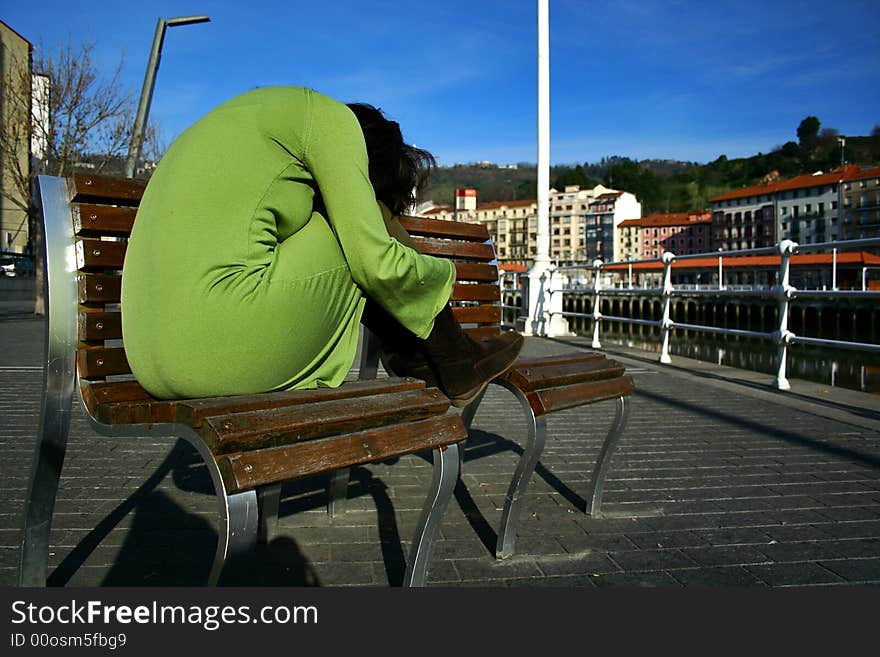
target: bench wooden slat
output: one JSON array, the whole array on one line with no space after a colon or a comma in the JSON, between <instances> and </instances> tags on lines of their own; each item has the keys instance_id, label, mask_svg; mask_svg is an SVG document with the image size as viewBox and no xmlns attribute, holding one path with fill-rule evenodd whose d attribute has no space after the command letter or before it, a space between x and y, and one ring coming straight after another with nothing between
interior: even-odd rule
<instances>
[{"instance_id":1,"label":"bench wooden slat","mask_svg":"<svg viewBox=\"0 0 880 657\"><path fill-rule=\"evenodd\" d=\"M91 342L95 341L121 339L122 333L121 313L81 308L78 317L78 332L79 340L83 342Z\"/></svg>"},{"instance_id":2,"label":"bench wooden slat","mask_svg":"<svg viewBox=\"0 0 880 657\"><path fill-rule=\"evenodd\" d=\"M297 405L309 404L320 401L330 401L342 399L352 399L379 394L388 394L425 389L425 382L416 378L389 378L347 382L337 388L326 388L284 391L229 397L218 397L183 400L178 401L176 421L198 427L206 417L227 414Z\"/></svg>"},{"instance_id":3,"label":"bench wooden slat","mask_svg":"<svg viewBox=\"0 0 880 657\"><path fill-rule=\"evenodd\" d=\"M101 378L110 376L130 374L131 371L123 348L119 347L106 348L102 347L81 347L77 350L77 366L80 377L87 378Z\"/></svg>"},{"instance_id":4,"label":"bench wooden slat","mask_svg":"<svg viewBox=\"0 0 880 657\"><path fill-rule=\"evenodd\" d=\"M400 422L415 420L443 413L449 408L450 402L438 389L432 388L419 390L347 399L315 402L309 404L212 416L206 417L200 434L215 454L224 454L276 446Z\"/></svg>"},{"instance_id":5,"label":"bench wooden slat","mask_svg":"<svg viewBox=\"0 0 880 657\"><path fill-rule=\"evenodd\" d=\"M526 368L538 365L557 364L563 364L605 358L607 357L597 352L571 352L573 353L529 358L518 358L512 369L517 369Z\"/></svg>"},{"instance_id":6,"label":"bench wooden slat","mask_svg":"<svg viewBox=\"0 0 880 657\"><path fill-rule=\"evenodd\" d=\"M91 237L103 235L122 237L126 237L130 235L135 220L136 208L130 207L117 207L85 203L72 207L72 213L75 235L82 237Z\"/></svg>"},{"instance_id":7,"label":"bench wooden slat","mask_svg":"<svg viewBox=\"0 0 880 657\"><path fill-rule=\"evenodd\" d=\"M283 391L239 396L176 400L160 400L153 397L136 381L83 381L81 386L83 398L90 413L103 423L112 424L175 422L199 428L207 416L307 404L319 401L350 399L372 395L425 389L425 382L410 378L387 378L385 379L348 382L337 388Z\"/></svg>"},{"instance_id":8,"label":"bench wooden slat","mask_svg":"<svg viewBox=\"0 0 880 657\"><path fill-rule=\"evenodd\" d=\"M500 306L492 306L483 305L479 306L475 306L453 307L453 314L459 323L498 323L501 319L501 310Z\"/></svg>"},{"instance_id":9,"label":"bench wooden slat","mask_svg":"<svg viewBox=\"0 0 880 657\"><path fill-rule=\"evenodd\" d=\"M230 492L237 492L301 477L372 462L392 456L413 453L447 444L459 442L468 437L458 415L452 414L397 425L371 429L345 435L309 441L292 445L233 454L221 458L218 462L225 484Z\"/></svg>"},{"instance_id":10,"label":"bench wooden slat","mask_svg":"<svg viewBox=\"0 0 880 657\"><path fill-rule=\"evenodd\" d=\"M115 241L109 241L89 238L77 239L76 246L77 269L122 269L127 246L127 242Z\"/></svg>"},{"instance_id":11,"label":"bench wooden slat","mask_svg":"<svg viewBox=\"0 0 880 657\"><path fill-rule=\"evenodd\" d=\"M587 360L563 364L555 364L537 365L529 367L514 367L505 374L505 378L524 392L529 392L545 388L563 386L584 381L591 381L614 378L623 375L625 369L620 363L603 357L591 360Z\"/></svg>"},{"instance_id":12,"label":"bench wooden slat","mask_svg":"<svg viewBox=\"0 0 880 657\"><path fill-rule=\"evenodd\" d=\"M487 339L497 337L502 333L502 329L498 324L493 326L485 326L466 328L464 330L471 338L479 340Z\"/></svg>"},{"instance_id":13,"label":"bench wooden slat","mask_svg":"<svg viewBox=\"0 0 880 657\"><path fill-rule=\"evenodd\" d=\"M587 404L617 398L634 394L635 388L631 376L625 375L610 379L597 381L587 381L557 388L544 389L529 393L526 396L534 412L538 416Z\"/></svg>"},{"instance_id":14,"label":"bench wooden slat","mask_svg":"<svg viewBox=\"0 0 880 657\"><path fill-rule=\"evenodd\" d=\"M483 243L473 243L458 241L429 238L416 237L412 238L420 251L425 254L440 257L463 259L469 259L488 262L495 259L494 249L491 244Z\"/></svg>"},{"instance_id":15,"label":"bench wooden slat","mask_svg":"<svg viewBox=\"0 0 880 657\"><path fill-rule=\"evenodd\" d=\"M146 187L146 181L136 179L111 177L98 175L76 173L68 177L68 189L71 201L82 202L99 202L120 205L134 206L138 205Z\"/></svg>"},{"instance_id":16,"label":"bench wooden slat","mask_svg":"<svg viewBox=\"0 0 880 657\"><path fill-rule=\"evenodd\" d=\"M453 288L451 300L456 301L476 301L491 302L500 301L501 296L498 285L492 284L468 284L456 283Z\"/></svg>"},{"instance_id":17,"label":"bench wooden slat","mask_svg":"<svg viewBox=\"0 0 880 657\"><path fill-rule=\"evenodd\" d=\"M114 382L82 382L81 389L84 402L91 415L100 422L109 425L171 423L175 421L176 401L155 399L144 390L137 381L116 381Z\"/></svg>"},{"instance_id":18,"label":"bench wooden slat","mask_svg":"<svg viewBox=\"0 0 880 657\"><path fill-rule=\"evenodd\" d=\"M89 411L101 404L123 403L149 401L157 401L136 381L126 381L104 382L82 382L83 397L94 402L89 407Z\"/></svg>"},{"instance_id":19,"label":"bench wooden slat","mask_svg":"<svg viewBox=\"0 0 880 657\"><path fill-rule=\"evenodd\" d=\"M493 265L457 261L453 261L456 268L456 280L461 281L471 281L490 282L497 283L499 276L497 267Z\"/></svg>"},{"instance_id":20,"label":"bench wooden slat","mask_svg":"<svg viewBox=\"0 0 880 657\"><path fill-rule=\"evenodd\" d=\"M121 275L117 274L81 273L77 274L78 295L80 304L111 303L119 302L121 297Z\"/></svg>"},{"instance_id":21,"label":"bench wooden slat","mask_svg":"<svg viewBox=\"0 0 880 657\"><path fill-rule=\"evenodd\" d=\"M481 224L431 219L408 216L400 216L399 220L404 229L413 236L439 237L460 239L465 241L484 242L491 238L487 228Z\"/></svg>"}]
</instances>

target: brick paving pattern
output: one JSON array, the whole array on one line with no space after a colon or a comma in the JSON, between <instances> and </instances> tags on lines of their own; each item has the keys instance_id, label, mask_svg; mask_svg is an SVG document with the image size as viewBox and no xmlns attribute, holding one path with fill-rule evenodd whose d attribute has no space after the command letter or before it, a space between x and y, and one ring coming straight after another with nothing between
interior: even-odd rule
<instances>
[{"instance_id":1,"label":"brick paving pattern","mask_svg":"<svg viewBox=\"0 0 880 657\"><path fill-rule=\"evenodd\" d=\"M504 497L525 436L515 400L504 390L491 386L466 446L464 471L438 538L429 576L430 586L599 587L770 587L880 584L880 414L876 396L847 392L845 404L785 395L737 381L659 364L618 351L637 384L629 423L609 474L601 517L584 514L593 463L615 409L609 402L549 415L547 446L530 485L513 558L499 562L492 556ZM206 579L216 540L216 503L208 474L194 450L170 437L108 438L93 433L76 408L51 537L50 584L67 586L154 585L199 585ZM432 472L428 454L353 469L347 514L333 519L327 516L324 476L287 484L283 490L278 537L232 572L224 583L278 586L389 586L401 582L410 540ZM21 517L40 406L43 323L13 303L0 304L0 426L0 585L15 584ZM526 355L590 350L587 340L554 341L529 338Z\"/></svg>"}]
</instances>

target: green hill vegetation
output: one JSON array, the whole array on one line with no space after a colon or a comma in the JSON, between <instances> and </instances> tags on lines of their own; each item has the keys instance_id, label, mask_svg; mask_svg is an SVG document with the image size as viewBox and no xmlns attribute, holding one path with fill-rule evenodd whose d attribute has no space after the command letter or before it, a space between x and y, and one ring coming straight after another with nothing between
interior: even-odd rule
<instances>
[{"instance_id":1,"label":"green hill vegetation","mask_svg":"<svg viewBox=\"0 0 880 657\"><path fill-rule=\"evenodd\" d=\"M659 212L681 212L708 208L708 199L733 189L817 171L828 171L840 166L842 158L840 136L833 128L822 129L818 118L809 116L802 121L797 130L798 141L790 141L766 154L762 153L746 158L728 159L724 154L707 164L669 160L636 160L619 156L603 158L599 163L551 166L551 185L558 190L575 183L585 189L600 183L609 187L633 193L642 204L643 215ZM440 204L452 204L456 187L472 187L477 189L479 203L536 198L536 165L521 162L516 168L479 164L438 167L420 198ZM846 136L843 153L846 163L867 165L880 162L880 123L869 136Z\"/></svg>"}]
</instances>

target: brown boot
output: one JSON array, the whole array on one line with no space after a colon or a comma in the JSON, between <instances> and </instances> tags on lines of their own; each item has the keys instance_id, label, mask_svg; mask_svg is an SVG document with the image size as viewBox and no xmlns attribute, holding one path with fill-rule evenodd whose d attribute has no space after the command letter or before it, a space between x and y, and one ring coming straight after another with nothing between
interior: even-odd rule
<instances>
[{"instance_id":1,"label":"brown boot","mask_svg":"<svg viewBox=\"0 0 880 657\"><path fill-rule=\"evenodd\" d=\"M438 387L448 396L455 407L464 407L479 395L490 381L504 372L514 363L523 345L523 336L515 332L508 332L487 340L475 340L464 332L454 316L451 307L447 306L436 316L433 331L423 342L426 360L436 377Z\"/></svg>"},{"instance_id":2,"label":"brown boot","mask_svg":"<svg viewBox=\"0 0 880 657\"><path fill-rule=\"evenodd\" d=\"M439 387L437 379L425 356L423 341L403 326L383 308L371 299L367 299L361 322L379 341L379 357L386 371L393 376L417 378L426 382L429 387Z\"/></svg>"},{"instance_id":3,"label":"brown boot","mask_svg":"<svg viewBox=\"0 0 880 657\"><path fill-rule=\"evenodd\" d=\"M382 363L388 372L396 376L407 376L423 380L430 386L440 388L457 408L466 406L480 393L491 380L508 369L516 359L523 345L523 337L517 332L508 332L492 339L476 340L468 336L461 328L450 307L446 306L436 317L433 330L426 340L421 340L399 324L390 314L372 301L368 301L362 322L380 339Z\"/></svg>"}]
</instances>

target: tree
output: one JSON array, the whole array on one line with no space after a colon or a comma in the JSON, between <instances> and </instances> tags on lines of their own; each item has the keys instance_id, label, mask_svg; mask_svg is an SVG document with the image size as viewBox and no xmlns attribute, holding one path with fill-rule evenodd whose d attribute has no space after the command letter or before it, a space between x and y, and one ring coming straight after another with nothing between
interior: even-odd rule
<instances>
[{"instance_id":1,"label":"tree","mask_svg":"<svg viewBox=\"0 0 880 657\"><path fill-rule=\"evenodd\" d=\"M642 167L639 163L628 158L617 158L607 171L603 179L603 184L612 188L633 193L641 202L643 212L647 213L665 211L668 205L669 198L664 198L661 181L655 173L649 169Z\"/></svg>"},{"instance_id":2,"label":"tree","mask_svg":"<svg viewBox=\"0 0 880 657\"><path fill-rule=\"evenodd\" d=\"M807 116L800 122L797 133L803 161L806 162L813 158L818 143L819 129L821 124L818 118L814 116Z\"/></svg>"},{"instance_id":3,"label":"tree","mask_svg":"<svg viewBox=\"0 0 880 657\"><path fill-rule=\"evenodd\" d=\"M31 251L35 255L36 289L35 314L44 314L42 291L43 272L42 263L42 232L31 191L35 177L41 174L64 176L77 169L78 164L87 163L88 171L103 172L111 162L118 162L130 140L135 108L133 95L121 85L122 59L110 78L102 79L92 58L93 42L76 47L69 42L51 54L39 48L30 67L25 61L9 68L13 71L3 82L5 102L26 110L17 112L17 120L6 122L0 130L0 156L11 165L4 173L12 182L3 195L27 213ZM147 135L155 151L156 129L151 125ZM31 154L31 158L14 156L22 152ZM32 79L31 70L37 73Z\"/></svg>"},{"instance_id":4,"label":"tree","mask_svg":"<svg viewBox=\"0 0 880 657\"><path fill-rule=\"evenodd\" d=\"M595 187L596 183L593 179L589 177L582 166L579 164L573 168L567 168L561 173L557 177L552 186L558 190L562 190L569 185L578 185L581 189L585 189Z\"/></svg>"},{"instance_id":5,"label":"tree","mask_svg":"<svg viewBox=\"0 0 880 657\"><path fill-rule=\"evenodd\" d=\"M880 124L876 124L871 132L870 141L870 158L875 161L880 161Z\"/></svg>"}]
</instances>

